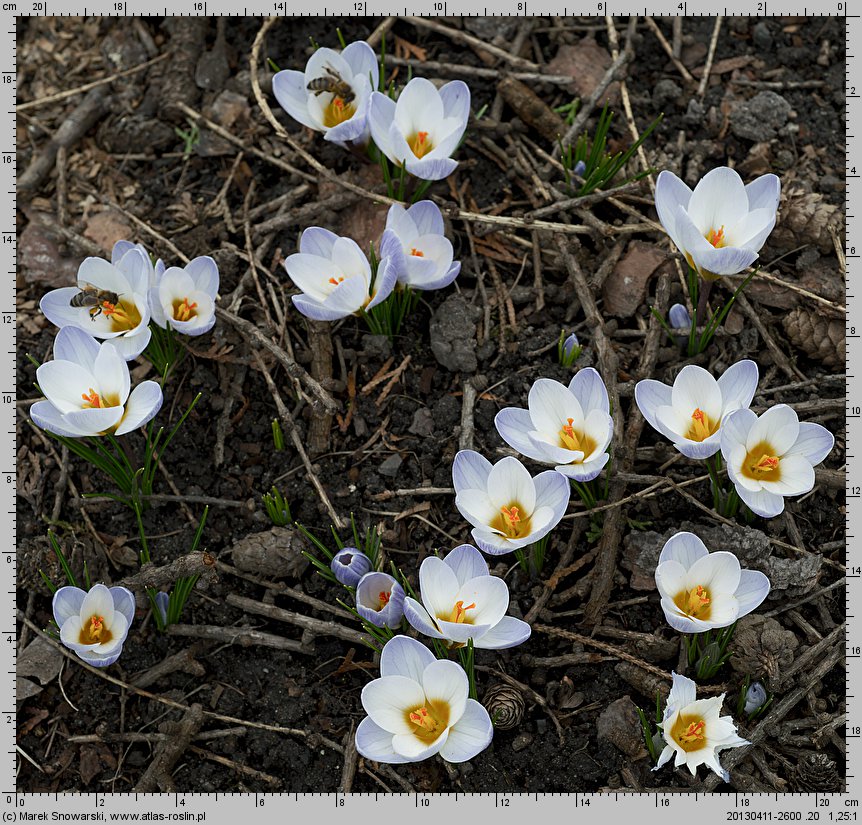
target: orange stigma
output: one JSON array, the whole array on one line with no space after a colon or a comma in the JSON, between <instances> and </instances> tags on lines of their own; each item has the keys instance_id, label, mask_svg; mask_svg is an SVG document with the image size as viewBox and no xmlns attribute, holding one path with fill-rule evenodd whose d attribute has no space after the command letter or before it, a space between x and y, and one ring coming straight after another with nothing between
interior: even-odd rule
<instances>
[{"instance_id":1,"label":"orange stigma","mask_svg":"<svg viewBox=\"0 0 862 825\"><path fill-rule=\"evenodd\" d=\"M679 734L679 740L684 743L691 743L705 739L705 721L699 720L699 721L690 723L683 733Z\"/></svg>"},{"instance_id":2,"label":"orange stigma","mask_svg":"<svg viewBox=\"0 0 862 825\"><path fill-rule=\"evenodd\" d=\"M501 512L513 527L518 524L521 520L518 507L514 505L508 508L504 506L500 508Z\"/></svg>"},{"instance_id":3,"label":"orange stigma","mask_svg":"<svg viewBox=\"0 0 862 825\"><path fill-rule=\"evenodd\" d=\"M189 303L188 297L184 297L175 307L174 314L174 319L182 322L187 321L195 314L194 310L198 307L196 302Z\"/></svg>"},{"instance_id":4,"label":"orange stigma","mask_svg":"<svg viewBox=\"0 0 862 825\"><path fill-rule=\"evenodd\" d=\"M581 451L581 439L574 429L573 425L574 419L569 417L566 424L564 424L559 432L560 443L563 448L575 451Z\"/></svg>"},{"instance_id":5,"label":"orange stigma","mask_svg":"<svg viewBox=\"0 0 862 825\"><path fill-rule=\"evenodd\" d=\"M419 250L415 247L411 249L411 256L420 257L424 257L424 253L420 250Z\"/></svg>"},{"instance_id":6,"label":"orange stigma","mask_svg":"<svg viewBox=\"0 0 862 825\"><path fill-rule=\"evenodd\" d=\"M344 281L344 277L330 277L328 281L331 285L337 286L342 282Z\"/></svg>"},{"instance_id":7,"label":"orange stigma","mask_svg":"<svg viewBox=\"0 0 862 825\"><path fill-rule=\"evenodd\" d=\"M425 731L432 732L437 728L437 723L429 713L426 707L422 706L409 713L410 721Z\"/></svg>"},{"instance_id":8,"label":"orange stigma","mask_svg":"<svg viewBox=\"0 0 862 825\"><path fill-rule=\"evenodd\" d=\"M419 131L412 136L408 141L410 148L417 158L422 158L433 149L433 143L428 139L429 133L426 131Z\"/></svg>"},{"instance_id":9,"label":"orange stigma","mask_svg":"<svg viewBox=\"0 0 862 825\"><path fill-rule=\"evenodd\" d=\"M692 422L687 435L690 440L701 442L708 438L712 433L712 426L708 414L697 407L691 416Z\"/></svg>"},{"instance_id":10,"label":"orange stigma","mask_svg":"<svg viewBox=\"0 0 862 825\"><path fill-rule=\"evenodd\" d=\"M84 408L101 408L102 404L101 397L93 388L89 388L89 393L82 393L81 397L85 401Z\"/></svg>"},{"instance_id":11,"label":"orange stigma","mask_svg":"<svg viewBox=\"0 0 862 825\"><path fill-rule=\"evenodd\" d=\"M718 230L710 229L706 237L709 243L716 248L724 247L724 224Z\"/></svg>"},{"instance_id":12,"label":"orange stigma","mask_svg":"<svg viewBox=\"0 0 862 825\"><path fill-rule=\"evenodd\" d=\"M103 301L102 306L102 310L104 314L113 320L122 323L128 323L131 319L120 303L116 305L108 301Z\"/></svg>"},{"instance_id":13,"label":"orange stigma","mask_svg":"<svg viewBox=\"0 0 862 825\"><path fill-rule=\"evenodd\" d=\"M391 593L386 591L381 591L378 596L379 601L381 609L387 605L391 597Z\"/></svg>"},{"instance_id":14,"label":"orange stigma","mask_svg":"<svg viewBox=\"0 0 862 825\"><path fill-rule=\"evenodd\" d=\"M711 602L707 589L699 585L690 591L688 599L689 610L689 614L694 616Z\"/></svg>"},{"instance_id":15,"label":"orange stigma","mask_svg":"<svg viewBox=\"0 0 862 825\"><path fill-rule=\"evenodd\" d=\"M761 472L771 472L775 470L779 467L779 458L765 454L754 464L753 468Z\"/></svg>"},{"instance_id":16,"label":"orange stigma","mask_svg":"<svg viewBox=\"0 0 862 825\"><path fill-rule=\"evenodd\" d=\"M466 612L467 611L476 607L475 602L465 607L463 604L463 600L460 600L455 603L451 614L449 620L455 623L465 623L467 619Z\"/></svg>"}]
</instances>

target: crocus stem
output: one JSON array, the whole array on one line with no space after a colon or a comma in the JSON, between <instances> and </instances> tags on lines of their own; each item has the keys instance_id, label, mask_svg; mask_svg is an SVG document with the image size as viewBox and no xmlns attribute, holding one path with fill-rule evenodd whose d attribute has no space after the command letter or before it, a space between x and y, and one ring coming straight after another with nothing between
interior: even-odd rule
<instances>
[{"instance_id":1,"label":"crocus stem","mask_svg":"<svg viewBox=\"0 0 862 825\"><path fill-rule=\"evenodd\" d=\"M713 282L709 280L702 280L699 291L697 302L697 318L702 324L707 317L708 301Z\"/></svg>"}]
</instances>

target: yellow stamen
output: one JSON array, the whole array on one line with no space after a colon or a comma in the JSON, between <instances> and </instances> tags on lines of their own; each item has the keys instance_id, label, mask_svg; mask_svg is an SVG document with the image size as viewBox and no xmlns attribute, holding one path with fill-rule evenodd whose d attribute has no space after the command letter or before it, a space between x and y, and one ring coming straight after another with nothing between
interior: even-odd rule
<instances>
[{"instance_id":1,"label":"yellow stamen","mask_svg":"<svg viewBox=\"0 0 862 825\"><path fill-rule=\"evenodd\" d=\"M779 481L781 477L780 458L773 446L766 442L760 442L749 450L743 462L741 470L742 474L751 479L767 481Z\"/></svg>"},{"instance_id":2,"label":"yellow stamen","mask_svg":"<svg viewBox=\"0 0 862 825\"><path fill-rule=\"evenodd\" d=\"M475 602L465 607L463 604L463 600L459 600L455 604L448 620L455 623L466 623L468 618L465 612L476 607Z\"/></svg>"},{"instance_id":3,"label":"yellow stamen","mask_svg":"<svg viewBox=\"0 0 862 825\"><path fill-rule=\"evenodd\" d=\"M89 618L89 622L84 623L79 634L79 643L88 645L93 644L106 643L112 639L111 631L104 625L104 617L95 614Z\"/></svg>"},{"instance_id":4,"label":"yellow stamen","mask_svg":"<svg viewBox=\"0 0 862 825\"><path fill-rule=\"evenodd\" d=\"M197 303L195 302L189 303L188 297L184 297L181 301L174 303L174 319L183 322L187 321L196 314Z\"/></svg>"},{"instance_id":5,"label":"yellow stamen","mask_svg":"<svg viewBox=\"0 0 862 825\"><path fill-rule=\"evenodd\" d=\"M422 257L424 257L424 253L420 250L419 250L415 247L411 249L411 256Z\"/></svg>"},{"instance_id":6,"label":"yellow stamen","mask_svg":"<svg viewBox=\"0 0 862 825\"><path fill-rule=\"evenodd\" d=\"M355 112L355 106L351 103L347 103L340 97L336 96L324 110L323 117L324 127L331 128L350 119Z\"/></svg>"},{"instance_id":7,"label":"yellow stamen","mask_svg":"<svg viewBox=\"0 0 862 825\"><path fill-rule=\"evenodd\" d=\"M705 723L702 719L698 721L690 723L685 732L680 735L680 742L691 743L705 738Z\"/></svg>"},{"instance_id":8,"label":"yellow stamen","mask_svg":"<svg viewBox=\"0 0 862 825\"><path fill-rule=\"evenodd\" d=\"M718 428L718 421L712 422L707 413L697 407L691 416L692 423L686 435L687 438L693 441L702 442L714 433Z\"/></svg>"},{"instance_id":9,"label":"yellow stamen","mask_svg":"<svg viewBox=\"0 0 862 825\"><path fill-rule=\"evenodd\" d=\"M424 731L431 732L435 731L438 725L437 721L429 713L425 706L416 709L409 714L410 721L419 727Z\"/></svg>"},{"instance_id":10,"label":"yellow stamen","mask_svg":"<svg viewBox=\"0 0 862 825\"><path fill-rule=\"evenodd\" d=\"M379 604L379 609L383 609L388 603L391 597L391 593L386 591L381 591L378 596Z\"/></svg>"},{"instance_id":11,"label":"yellow stamen","mask_svg":"<svg viewBox=\"0 0 862 825\"><path fill-rule=\"evenodd\" d=\"M724 230L724 224L718 230L710 229L706 236L707 241L716 248L720 248L725 245Z\"/></svg>"},{"instance_id":12,"label":"yellow stamen","mask_svg":"<svg viewBox=\"0 0 862 825\"><path fill-rule=\"evenodd\" d=\"M85 401L84 408L100 408L103 406L101 396L90 387L88 393L82 393L82 399Z\"/></svg>"},{"instance_id":13,"label":"yellow stamen","mask_svg":"<svg viewBox=\"0 0 862 825\"><path fill-rule=\"evenodd\" d=\"M705 720L697 716L690 714L684 715L680 713L670 733L674 741L687 753L699 750L707 746Z\"/></svg>"},{"instance_id":14,"label":"yellow stamen","mask_svg":"<svg viewBox=\"0 0 862 825\"><path fill-rule=\"evenodd\" d=\"M509 538L519 538L529 534L531 530L530 517L523 512L523 509L518 502L512 502L508 507L502 506L499 511L499 515L493 520L490 526L498 530Z\"/></svg>"},{"instance_id":15,"label":"yellow stamen","mask_svg":"<svg viewBox=\"0 0 862 825\"><path fill-rule=\"evenodd\" d=\"M429 133L426 131L419 131L408 139L408 144L411 150L417 158L422 158L434 148L432 143L428 138Z\"/></svg>"},{"instance_id":16,"label":"yellow stamen","mask_svg":"<svg viewBox=\"0 0 862 825\"><path fill-rule=\"evenodd\" d=\"M699 585L688 591L683 590L675 596L674 602L678 609L684 614L690 617L705 620L709 618L711 611L711 599L708 590L702 586Z\"/></svg>"},{"instance_id":17,"label":"yellow stamen","mask_svg":"<svg viewBox=\"0 0 862 825\"><path fill-rule=\"evenodd\" d=\"M129 305L121 301L116 304L106 301L102 302L102 313L112 321L113 326L111 331L115 332L129 330L133 329L139 325L142 320L137 308L134 304Z\"/></svg>"},{"instance_id":18,"label":"yellow stamen","mask_svg":"<svg viewBox=\"0 0 862 825\"><path fill-rule=\"evenodd\" d=\"M577 433L573 427L574 418L567 418L567 424L564 424L559 433L560 442L562 447L570 450L577 451L581 450L580 440Z\"/></svg>"}]
</instances>

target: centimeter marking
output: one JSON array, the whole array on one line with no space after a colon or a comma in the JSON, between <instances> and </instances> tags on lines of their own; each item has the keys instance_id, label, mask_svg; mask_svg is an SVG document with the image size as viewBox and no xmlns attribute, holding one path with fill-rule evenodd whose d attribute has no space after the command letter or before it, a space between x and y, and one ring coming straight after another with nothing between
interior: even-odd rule
<instances>
[{"instance_id":1,"label":"centimeter marking","mask_svg":"<svg viewBox=\"0 0 862 825\"><path fill-rule=\"evenodd\" d=\"M573 806L594 819L611 801L615 806L638 802L631 814L649 819L668 807L678 816L683 806L702 820L705 813L717 821L801 821L801 815L781 816L781 811L807 811L807 822L856 821L860 804L855 772L862 731L862 714L850 685L862 675L862 645L858 621L849 611L851 588L855 597L862 574L862 563L850 549L862 527L862 479L857 479L856 439L862 425L862 383L850 367L862 360L862 297L850 283L850 260L860 257L850 239L856 237L855 201L860 191L860 116L857 89L862 82L856 50L862 40L862 19L847 13L848 3L831 0L813 7L752 0L725 5L723 15L791 15L844 17L846 22L846 304L847 500L846 504L847 624L847 794L728 794L705 797L694 794L516 794L487 793L434 795L408 794L306 794L17 794L18 755L16 742L16 688L17 630L0 631L0 698L10 710L0 711L0 724L6 732L8 763L3 775L6 791L0 791L4 822L50 817L32 812L79 811L136 810L139 802L175 821L230 822L253 806L257 821L282 821L284 808L274 805L264 812L265 800L300 804L304 811L316 811L325 806L361 813L368 803L383 801L421 811L428 807L438 815L453 803L481 806L473 810L484 811L491 804L502 814L530 815L523 803L546 804L560 813ZM0 148L0 160L6 208L0 207L0 224L12 228L0 234L0 249L10 280L10 305L15 308L17 260L16 217L17 127L15 115L17 54L15 25L17 16L71 16L204 15L240 16L227 0L182 0L169 10L144 1L109 0L73 9L45 0L0 1L2 45L13 61L10 69L0 70L0 93L5 104L0 115L7 118L9 148ZM403 8L404 15L596 16L641 14L655 16L714 16L716 9L695 3L660 0L645 8L595 2L576 7L520 0L507 0L490 8L468 0L456 4L445 0ZM17 340L14 308L0 311L0 385L14 389L0 391L0 409L9 415L6 426L0 425L0 453L8 458L13 469L0 472L0 518L16 543L17 403ZM317 16L386 16L403 11L366 2L341 2L318 10L293 8L294 2L266 0L258 5L243 8L242 14ZM1 599L9 628L17 628L17 560L14 551L3 549ZM644 796L652 797L654 804L644 805Z\"/></svg>"}]
</instances>

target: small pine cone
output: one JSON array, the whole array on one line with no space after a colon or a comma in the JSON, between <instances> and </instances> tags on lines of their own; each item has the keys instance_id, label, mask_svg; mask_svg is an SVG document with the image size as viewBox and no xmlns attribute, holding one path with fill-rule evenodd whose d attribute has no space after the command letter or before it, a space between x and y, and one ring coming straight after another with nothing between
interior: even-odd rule
<instances>
[{"instance_id":1,"label":"small pine cone","mask_svg":"<svg viewBox=\"0 0 862 825\"><path fill-rule=\"evenodd\" d=\"M782 685L782 671L790 666L799 643L794 633L783 628L776 620L755 614L744 617L737 626L732 642L733 654L730 660L733 670L754 679L765 679L769 690L774 691Z\"/></svg>"},{"instance_id":2,"label":"small pine cone","mask_svg":"<svg viewBox=\"0 0 862 825\"><path fill-rule=\"evenodd\" d=\"M790 341L812 359L820 361L828 367L845 365L845 325L842 319L830 319L804 307L798 307L787 314L782 321L783 328Z\"/></svg>"},{"instance_id":3,"label":"small pine cone","mask_svg":"<svg viewBox=\"0 0 862 825\"><path fill-rule=\"evenodd\" d=\"M842 781L836 767L836 763L824 753L808 753L800 758L790 778L793 790L797 792L837 792L842 790Z\"/></svg>"},{"instance_id":4,"label":"small pine cone","mask_svg":"<svg viewBox=\"0 0 862 825\"><path fill-rule=\"evenodd\" d=\"M489 714L495 728L501 730L508 730L518 727L522 722L525 710L525 702L523 696L519 690L504 683L491 686L485 693L483 703Z\"/></svg>"},{"instance_id":5,"label":"small pine cone","mask_svg":"<svg viewBox=\"0 0 862 825\"><path fill-rule=\"evenodd\" d=\"M769 239L770 245L777 249L786 249L809 244L816 246L823 255L834 251L832 232L840 233L842 226L842 216L837 206L827 202L822 194L806 192L800 188L791 188L782 194L777 224Z\"/></svg>"}]
</instances>

